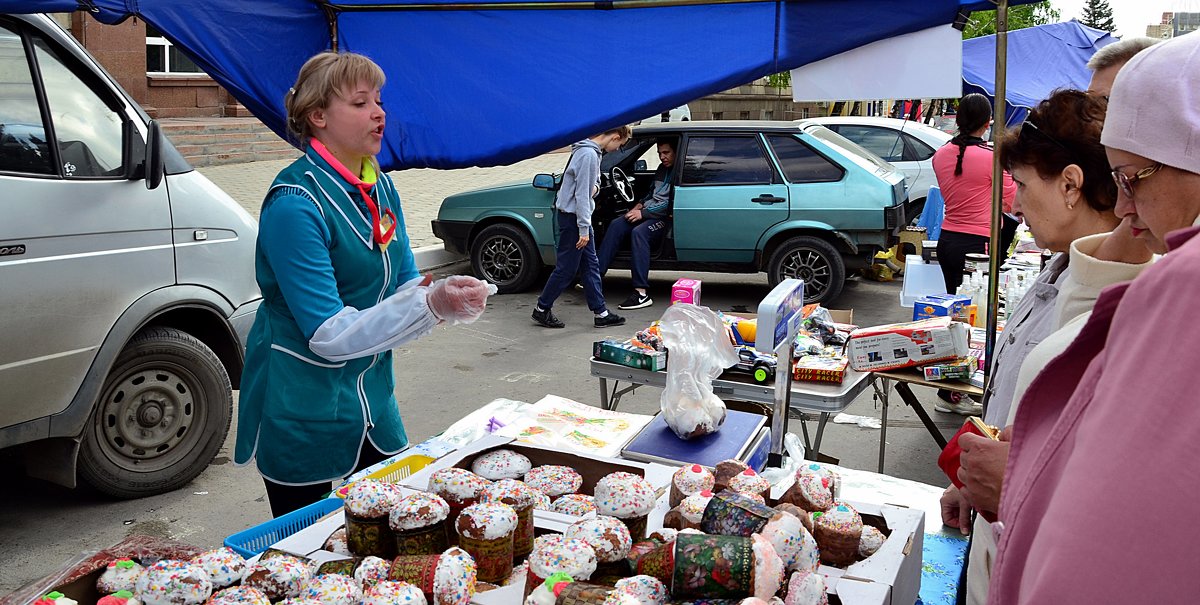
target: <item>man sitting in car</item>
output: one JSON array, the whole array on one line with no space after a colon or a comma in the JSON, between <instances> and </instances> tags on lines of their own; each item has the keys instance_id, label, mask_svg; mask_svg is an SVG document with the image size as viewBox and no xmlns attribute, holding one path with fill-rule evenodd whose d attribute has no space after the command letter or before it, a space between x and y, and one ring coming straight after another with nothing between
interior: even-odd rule
<instances>
[{"instance_id":1,"label":"man sitting in car","mask_svg":"<svg viewBox=\"0 0 1200 605\"><path fill-rule=\"evenodd\" d=\"M654 303L648 294L648 275L651 250L659 244L669 228L670 220L673 171L676 154L676 143L674 139L662 139L657 142L657 149L660 165L656 171L648 195L620 218L613 221L606 232L599 253L600 276L605 274L618 250L628 238L631 242L631 272L634 291L618 308L624 310L637 309L650 306Z\"/></svg>"}]
</instances>

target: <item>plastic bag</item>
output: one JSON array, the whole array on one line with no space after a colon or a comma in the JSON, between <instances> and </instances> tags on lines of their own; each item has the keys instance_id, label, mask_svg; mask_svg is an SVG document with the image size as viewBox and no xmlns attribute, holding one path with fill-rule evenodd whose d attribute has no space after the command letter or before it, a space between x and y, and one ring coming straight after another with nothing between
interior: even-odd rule
<instances>
[{"instance_id":1,"label":"plastic bag","mask_svg":"<svg viewBox=\"0 0 1200 605\"><path fill-rule=\"evenodd\" d=\"M660 334L669 352L666 385L660 401L665 422L680 438L686 440L716 432L725 420L726 410L724 402L713 393L712 380L721 374L724 369L737 364L738 357L727 336L725 325L711 309L690 304L677 304L668 307L661 319Z\"/></svg>"},{"instance_id":2,"label":"plastic bag","mask_svg":"<svg viewBox=\"0 0 1200 605\"><path fill-rule=\"evenodd\" d=\"M804 461L805 448L801 440L795 433L790 432L784 435L783 445L787 455L783 459L780 468L771 467L765 469L759 474L773 485L785 485L790 487L796 471Z\"/></svg>"}]
</instances>

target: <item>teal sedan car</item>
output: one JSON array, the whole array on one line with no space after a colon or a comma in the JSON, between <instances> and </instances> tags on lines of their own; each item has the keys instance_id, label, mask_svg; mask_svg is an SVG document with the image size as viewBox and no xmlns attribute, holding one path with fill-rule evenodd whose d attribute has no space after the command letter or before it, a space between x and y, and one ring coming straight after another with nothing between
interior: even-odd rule
<instances>
[{"instance_id":1,"label":"teal sedan car","mask_svg":"<svg viewBox=\"0 0 1200 605\"><path fill-rule=\"evenodd\" d=\"M869 266L875 254L896 244L898 232L907 224L909 206L903 173L884 160L821 125L809 122L689 121L635 126L633 137L624 147L603 157L601 187L592 221L600 242L608 225L648 193L658 161L656 143L665 140L676 142L676 168L673 172L672 226L658 248L652 251L651 270L766 273L772 286L789 277L804 280L806 303L832 301L840 294L848 271ZM554 197L562 175L540 174L527 181L461 193L445 198L432 228L448 250L469 255L475 274L507 293L527 290L555 260ZM611 268L628 268L628 250L619 253Z\"/></svg>"}]
</instances>

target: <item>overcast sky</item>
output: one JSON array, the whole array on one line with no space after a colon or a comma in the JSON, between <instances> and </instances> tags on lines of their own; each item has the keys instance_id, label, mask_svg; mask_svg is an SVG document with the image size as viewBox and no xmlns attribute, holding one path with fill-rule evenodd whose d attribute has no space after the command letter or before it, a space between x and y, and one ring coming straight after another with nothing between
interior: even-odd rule
<instances>
[{"instance_id":1,"label":"overcast sky","mask_svg":"<svg viewBox=\"0 0 1200 605\"><path fill-rule=\"evenodd\" d=\"M1162 12L1200 12L1200 0L1108 0L1113 10L1118 36L1144 36L1147 25L1160 23ZM1081 16L1085 0L1051 0L1052 5L1061 12L1061 17L1064 21Z\"/></svg>"}]
</instances>

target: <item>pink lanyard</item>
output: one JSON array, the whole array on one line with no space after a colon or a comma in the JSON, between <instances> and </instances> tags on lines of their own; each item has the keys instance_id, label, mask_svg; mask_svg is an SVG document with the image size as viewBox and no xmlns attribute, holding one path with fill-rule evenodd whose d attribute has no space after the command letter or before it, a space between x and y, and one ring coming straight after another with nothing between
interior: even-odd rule
<instances>
[{"instance_id":1,"label":"pink lanyard","mask_svg":"<svg viewBox=\"0 0 1200 605\"><path fill-rule=\"evenodd\" d=\"M384 209L384 214L389 220L386 230L383 225L378 206L369 193L369 189L376 183L366 183L359 176L354 174L347 168L318 140L314 138L309 141L314 150L346 181L357 188L362 195L371 216L373 240L382 246L386 246L393 238L397 224L396 215L389 209Z\"/></svg>"}]
</instances>

